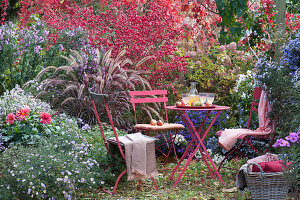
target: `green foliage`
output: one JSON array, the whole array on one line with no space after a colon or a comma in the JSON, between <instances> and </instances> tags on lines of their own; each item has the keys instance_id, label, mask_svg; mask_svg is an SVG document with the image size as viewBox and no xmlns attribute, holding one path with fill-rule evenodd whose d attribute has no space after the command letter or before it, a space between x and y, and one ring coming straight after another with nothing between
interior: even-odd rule
<instances>
[{"instance_id":1,"label":"green foliage","mask_svg":"<svg viewBox=\"0 0 300 200\"><path fill-rule=\"evenodd\" d=\"M0 98L0 126L2 125L6 118L9 113L16 113L20 108L24 108L28 107L33 112L47 112L51 114L54 112L50 109L50 105L44 102L43 102L39 99L34 98L34 97L31 93L23 91L17 84L16 87L11 90L6 91Z\"/></svg>"},{"instance_id":2,"label":"green foliage","mask_svg":"<svg viewBox=\"0 0 300 200\"><path fill-rule=\"evenodd\" d=\"M61 66L67 64L67 61L60 56L61 54L66 56L70 54L69 49L77 50L80 52L85 52L88 60L90 61L95 58L91 55L93 50L89 41L87 32L80 28L70 29L64 29L57 32L44 24L37 15L32 15L26 28L10 22L1 26L0 29L1 34L0 45L0 95L6 90L14 88L15 84L22 85L28 81L33 79L41 70L48 66Z\"/></svg>"},{"instance_id":3,"label":"green foliage","mask_svg":"<svg viewBox=\"0 0 300 200\"><path fill-rule=\"evenodd\" d=\"M288 12L296 14L300 14L300 2L297 0L291 0L285 4L287 4L287 10Z\"/></svg>"},{"instance_id":4,"label":"green foliage","mask_svg":"<svg viewBox=\"0 0 300 200\"><path fill-rule=\"evenodd\" d=\"M238 50L235 43L230 44L225 46L216 46L206 50L206 52L189 51L186 53L189 57L188 60L189 64L188 69L189 67L188 79L192 82L197 82L198 88L197 87L198 92L212 92L217 94L216 100L218 102L222 99L226 98L233 88L234 88L237 75L245 73L250 68L253 63L252 56L248 53Z\"/></svg>"},{"instance_id":5,"label":"green foliage","mask_svg":"<svg viewBox=\"0 0 300 200\"><path fill-rule=\"evenodd\" d=\"M40 53L45 46L46 38L48 32L45 28L42 23L34 24L29 28L18 27L18 24L9 23L1 26L1 34L2 36L0 40L0 63L1 83L0 94L2 94L5 90L14 88L15 84L23 85L27 81L34 77L37 73L37 72L43 68L43 60L46 52Z\"/></svg>"},{"instance_id":6,"label":"green foliage","mask_svg":"<svg viewBox=\"0 0 300 200\"><path fill-rule=\"evenodd\" d=\"M284 161L283 162L284 175L289 185L292 196L296 198L300 191L299 192L300 171L299 167L300 161L300 148L299 144L300 138L299 133L300 135L300 128L299 130L294 132L290 133L287 137L278 139L277 140L273 146L273 147L277 147L279 148L274 150L278 153L280 157L280 159ZM291 162L290 166L287 162Z\"/></svg>"},{"instance_id":7,"label":"green foliage","mask_svg":"<svg viewBox=\"0 0 300 200\"><path fill-rule=\"evenodd\" d=\"M272 109L270 116L276 119L278 115L277 127L282 131L282 138L286 134L298 128L300 119L300 89L293 76L290 72L289 66L277 66L275 63L266 61L267 60L261 60L256 66L259 70L257 77L261 86L268 94L268 98L271 103Z\"/></svg>"},{"instance_id":8,"label":"green foliage","mask_svg":"<svg viewBox=\"0 0 300 200\"><path fill-rule=\"evenodd\" d=\"M64 198L79 198L84 196L89 193L96 193L99 187L110 188L115 182L118 174L125 169L125 164L121 162L121 159L113 159L107 153L98 126L91 129L86 126L79 129L76 121L64 114L60 114L53 117L56 126L57 132L49 137L45 137L40 142L30 146L16 145L7 149L0 154L0 199L11 199L15 198L20 199ZM102 127L107 138L115 137L111 127L107 126ZM128 133L117 130L117 134L121 136ZM104 170L112 163L116 164L104 172ZM112 146L110 151L117 151L118 149Z\"/></svg>"},{"instance_id":9,"label":"green foliage","mask_svg":"<svg viewBox=\"0 0 300 200\"><path fill-rule=\"evenodd\" d=\"M221 44L227 43L227 44L233 41L237 42L239 41L241 37L241 33L244 29L243 30L244 23L248 23L248 11L249 9L247 4L248 0L216 0L216 5L219 12L218 12L221 18L222 18L222 22L220 23L221 29L220 36L219 40ZM241 18L246 21L241 22L237 20L237 19Z\"/></svg>"},{"instance_id":10,"label":"green foliage","mask_svg":"<svg viewBox=\"0 0 300 200\"><path fill-rule=\"evenodd\" d=\"M248 70L246 74L242 74L238 75L238 78L232 91L222 100L225 104L225 105L229 105L231 107L230 114L230 121L234 122L234 126L237 127L245 128L247 127L247 123L250 112L253 95L255 85L254 84L254 78L255 74L252 70ZM254 130L259 127L257 125L258 119L254 112L253 114L252 121L249 128Z\"/></svg>"}]
</instances>

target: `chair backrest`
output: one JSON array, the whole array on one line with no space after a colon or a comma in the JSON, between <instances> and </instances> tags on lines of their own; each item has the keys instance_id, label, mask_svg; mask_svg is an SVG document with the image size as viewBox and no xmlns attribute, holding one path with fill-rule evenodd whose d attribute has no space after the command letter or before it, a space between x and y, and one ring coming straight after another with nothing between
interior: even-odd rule
<instances>
[{"instance_id":1,"label":"chair backrest","mask_svg":"<svg viewBox=\"0 0 300 200\"><path fill-rule=\"evenodd\" d=\"M258 87L257 86L254 90L252 102L251 107L249 118L248 117L247 129L249 129L252 117L252 113L254 112L258 112L258 107L261 94L262 90L262 89Z\"/></svg>"},{"instance_id":2,"label":"chair backrest","mask_svg":"<svg viewBox=\"0 0 300 200\"><path fill-rule=\"evenodd\" d=\"M125 155L121 146L112 118L108 105L109 99L107 94L99 94L91 92L90 93L92 100L93 110L97 120L100 130L105 146L108 153L114 156L114 155L109 149L106 137L105 136L102 126L103 125L104 125L100 120L97 109L95 103L100 103L105 105L105 108L108 116L109 118L111 128L112 127L117 145L120 152L124 160L125 160Z\"/></svg>"},{"instance_id":3,"label":"chair backrest","mask_svg":"<svg viewBox=\"0 0 300 200\"><path fill-rule=\"evenodd\" d=\"M129 93L131 97L130 102L132 103L134 112L135 122L137 124L136 105L136 104L153 103L163 103L164 107L165 117L167 124L168 122L167 112L166 105L167 101L168 103L168 98L166 97L167 93L167 90L152 90L150 91L129 91Z\"/></svg>"}]
</instances>

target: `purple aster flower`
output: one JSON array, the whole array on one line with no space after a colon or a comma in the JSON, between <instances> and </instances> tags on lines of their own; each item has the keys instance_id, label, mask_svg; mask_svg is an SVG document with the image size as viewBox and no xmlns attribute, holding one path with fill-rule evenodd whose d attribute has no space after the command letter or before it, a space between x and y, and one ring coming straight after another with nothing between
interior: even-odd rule
<instances>
[{"instance_id":1,"label":"purple aster flower","mask_svg":"<svg viewBox=\"0 0 300 200\"><path fill-rule=\"evenodd\" d=\"M61 51L65 50L64 49L63 45L61 44L59 44L60 50Z\"/></svg>"},{"instance_id":2,"label":"purple aster flower","mask_svg":"<svg viewBox=\"0 0 300 200\"><path fill-rule=\"evenodd\" d=\"M282 139L277 139L276 142L271 146L274 147L278 147L281 142L281 140L284 140Z\"/></svg>"},{"instance_id":3,"label":"purple aster flower","mask_svg":"<svg viewBox=\"0 0 300 200\"><path fill-rule=\"evenodd\" d=\"M35 51L36 54L39 54L40 52L40 50L42 50L41 46L37 45L39 46L36 46L34 51Z\"/></svg>"},{"instance_id":4,"label":"purple aster flower","mask_svg":"<svg viewBox=\"0 0 300 200\"><path fill-rule=\"evenodd\" d=\"M286 147L284 146L290 147L290 143L288 141L281 139L279 140L281 140L279 144L280 147Z\"/></svg>"},{"instance_id":5,"label":"purple aster flower","mask_svg":"<svg viewBox=\"0 0 300 200\"><path fill-rule=\"evenodd\" d=\"M296 143L299 139L298 133L290 133L290 135L285 138L287 140L293 143Z\"/></svg>"}]
</instances>

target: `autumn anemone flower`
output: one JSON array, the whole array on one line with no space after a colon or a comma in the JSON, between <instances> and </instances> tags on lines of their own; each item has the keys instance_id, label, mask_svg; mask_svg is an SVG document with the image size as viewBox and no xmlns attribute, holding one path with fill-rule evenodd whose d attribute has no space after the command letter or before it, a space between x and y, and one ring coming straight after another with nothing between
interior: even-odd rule
<instances>
[{"instance_id":1,"label":"autumn anemone flower","mask_svg":"<svg viewBox=\"0 0 300 200\"><path fill-rule=\"evenodd\" d=\"M6 123L8 124L12 124L15 120L15 115L13 113L9 113L6 118Z\"/></svg>"},{"instance_id":2,"label":"autumn anemone flower","mask_svg":"<svg viewBox=\"0 0 300 200\"><path fill-rule=\"evenodd\" d=\"M16 112L16 116L19 121L25 120L25 117L28 116L29 116L30 109L28 108L21 108L20 110Z\"/></svg>"},{"instance_id":3,"label":"autumn anemone flower","mask_svg":"<svg viewBox=\"0 0 300 200\"><path fill-rule=\"evenodd\" d=\"M39 116L41 119L41 123L47 125L49 125L50 124L52 120L51 115L50 115L46 112L42 112Z\"/></svg>"}]
</instances>

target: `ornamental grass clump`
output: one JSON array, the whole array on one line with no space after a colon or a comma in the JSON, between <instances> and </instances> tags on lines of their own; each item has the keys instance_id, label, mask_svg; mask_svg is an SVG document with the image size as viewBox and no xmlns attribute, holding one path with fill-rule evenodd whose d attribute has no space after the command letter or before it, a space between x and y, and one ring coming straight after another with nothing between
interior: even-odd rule
<instances>
[{"instance_id":1,"label":"ornamental grass clump","mask_svg":"<svg viewBox=\"0 0 300 200\"><path fill-rule=\"evenodd\" d=\"M125 57L125 50L121 52L114 58L112 56L112 48L103 55L99 50L95 50L96 54L93 62L87 62L84 55L76 51L71 50L72 54L68 57L63 56L69 63L69 65L57 67L54 66L50 66L41 71L34 80L39 83L39 88L41 88L37 97L42 98L49 98L52 106L61 109L68 114L82 119L86 123L90 125L95 124L95 119L89 92L91 91L96 93L109 94L109 106L115 123L119 125L125 123L124 114L129 111L130 106L128 90L134 90L139 87L142 87L143 89L150 88L150 85L143 75L145 71L138 70L140 71L126 69L128 66L133 65L132 61ZM105 120L106 114L105 115L104 105L97 105L99 112L101 118ZM133 66L136 68L152 57L145 57ZM24 86L30 85L29 83Z\"/></svg>"}]
</instances>

